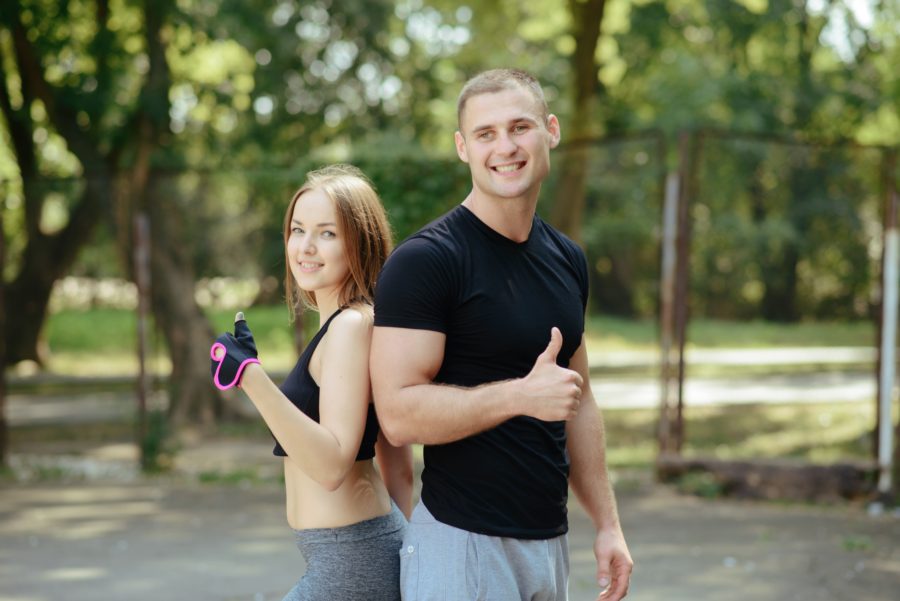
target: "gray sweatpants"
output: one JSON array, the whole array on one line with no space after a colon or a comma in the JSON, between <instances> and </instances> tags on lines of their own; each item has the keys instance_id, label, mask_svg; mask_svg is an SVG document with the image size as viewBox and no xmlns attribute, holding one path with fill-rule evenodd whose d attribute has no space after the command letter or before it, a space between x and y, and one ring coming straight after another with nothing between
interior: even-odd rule
<instances>
[{"instance_id":1,"label":"gray sweatpants","mask_svg":"<svg viewBox=\"0 0 900 601\"><path fill-rule=\"evenodd\" d=\"M490 536L469 532L438 522L420 501L413 512L401 551L401 589L403 601L565 601L567 597L567 579L569 571L567 535L545 540L529 540Z\"/></svg>"},{"instance_id":2,"label":"gray sweatpants","mask_svg":"<svg viewBox=\"0 0 900 601\"><path fill-rule=\"evenodd\" d=\"M386 515L343 527L333 528L294 530L297 545L307 563L307 570L301 579L285 597L282 601L396 601L400 600L399 583L399 551L406 526L406 518L392 502L392 511Z\"/></svg>"}]
</instances>

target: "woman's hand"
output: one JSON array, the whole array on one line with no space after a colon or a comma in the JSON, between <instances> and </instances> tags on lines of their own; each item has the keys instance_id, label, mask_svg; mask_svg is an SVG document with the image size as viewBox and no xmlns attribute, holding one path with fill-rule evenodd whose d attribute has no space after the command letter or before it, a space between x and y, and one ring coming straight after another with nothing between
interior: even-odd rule
<instances>
[{"instance_id":1,"label":"woman's hand","mask_svg":"<svg viewBox=\"0 0 900 601\"><path fill-rule=\"evenodd\" d=\"M234 334L227 332L219 336L210 348L211 364L211 371L213 382L219 390L226 390L239 385L245 367L252 363L260 363L257 357L258 353L253 337L242 312L238 312L235 317Z\"/></svg>"}]
</instances>

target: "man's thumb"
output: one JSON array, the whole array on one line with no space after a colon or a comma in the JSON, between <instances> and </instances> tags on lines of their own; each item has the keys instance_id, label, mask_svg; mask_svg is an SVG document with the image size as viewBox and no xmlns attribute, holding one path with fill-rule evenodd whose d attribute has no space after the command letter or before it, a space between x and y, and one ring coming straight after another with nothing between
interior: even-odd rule
<instances>
[{"instance_id":1,"label":"man's thumb","mask_svg":"<svg viewBox=\"0 0 900 601\"><path fill-rule=\"evenodd\" d=\"M539 360L556 363L557 356L562 346L563 341L561 333L557 327L553 327L551 330L551 335L549 343L544 352L540 355Z\"/></svg>"}]
</instances>

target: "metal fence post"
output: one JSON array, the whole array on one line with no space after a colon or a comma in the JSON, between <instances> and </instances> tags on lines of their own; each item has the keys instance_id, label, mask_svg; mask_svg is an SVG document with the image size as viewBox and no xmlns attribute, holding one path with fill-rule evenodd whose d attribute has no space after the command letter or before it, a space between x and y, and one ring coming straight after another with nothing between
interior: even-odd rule
<instances>
[{"instance_id":1,"label":"metal fence post","mask_svg":"<svg viewBox=\"0 0 900 601\"><path fill-rule=\"evenodd\" d=\"M149 220L146 214L139 211L134 218L134 259L135 281L137 288L137 309L136 314L137 336L138 372L136 385L138 420L137 432L139 448L141 452L141 465L145 467L147 459L144 455L147 432L147 401L149 394L149 385L146 365L148 344L147 339L147 318L149 310L150 266L150 243Z\"/></svg>"},{"instance_id":2,"label":"metal fence post","mask_svg":"<svg viewBox=\"0 0 900 601\"><path fill-rule=\"evenodd\" d=\"M892 151L885 156L882 176L885 204L884 247L882 269L882 297L881 334L879 360L878 403L877 420L877 460L879 473L877 487L878 496L882 499L889 497L892 487L894 429L892 415L896 366L896 353L898 310L898 263L900 263L900 232L898 232L898 200L894 176L894 168L896 164L896 153Z\"/></svg>"}]
</instances>

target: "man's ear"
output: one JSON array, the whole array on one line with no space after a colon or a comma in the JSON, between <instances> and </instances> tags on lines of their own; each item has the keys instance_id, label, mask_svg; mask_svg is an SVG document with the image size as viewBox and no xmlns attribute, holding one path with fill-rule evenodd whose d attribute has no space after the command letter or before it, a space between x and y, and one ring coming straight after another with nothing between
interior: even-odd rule
<instances>
[{"instance_id":1,"label":"man's ear","mask_svg":"<svg viewBox=\"0 0 900 601\"><path fill-rule=\"evenodd\" d=\"M455 145L458 157L464 162L468 163L467 151L466 146L465 140L462 134L458 131L455 131L454 137Z\"/></svg>"},{"instance_id":2,"label":"man's ear","mask_svg":"<svg viewBox=\"0 0 900 601\"><path fill-rule=\"evenodd\" d=\"M548 116L547 129L551 137L550 144L550 148L555 148L559 145L561 137L560 127L558 119L553 113Z\"/></svg>"}]
</instances>

